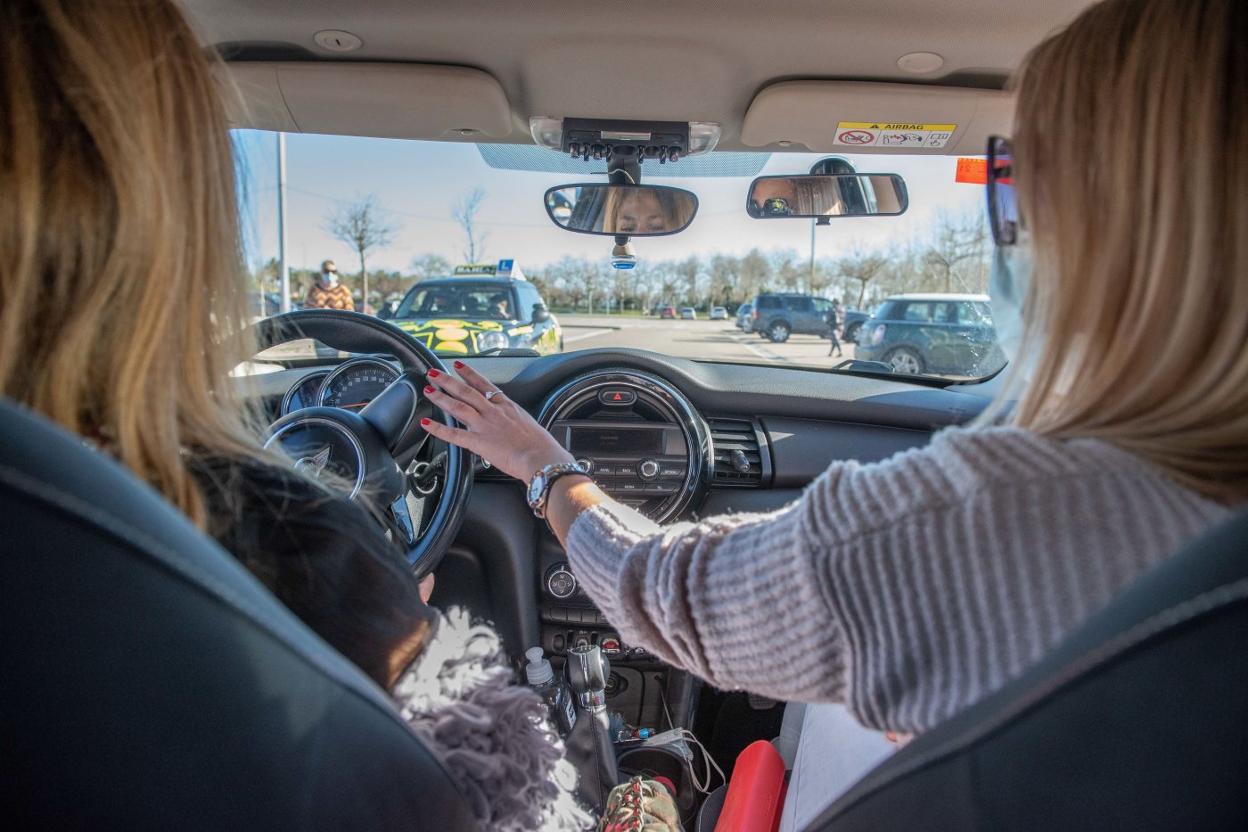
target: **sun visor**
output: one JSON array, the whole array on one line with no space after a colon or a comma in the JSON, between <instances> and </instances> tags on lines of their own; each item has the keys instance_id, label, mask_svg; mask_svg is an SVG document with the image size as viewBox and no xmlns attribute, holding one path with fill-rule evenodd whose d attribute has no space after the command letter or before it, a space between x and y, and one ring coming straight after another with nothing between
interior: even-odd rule
<instances>
[{"instance_id":1,"label":"sun visor","mask_svg":"<svg viewBox=\"0 0 1248 832\"><path fill-rule=\"evenodd\" d=\"M478 69L451 65L388 63L308 62L234 62L226 65L229 77L226 87L227 110L233 126L288 132L422 139L505 137L512 131L510 107L502 87L494 77Z\"/></svg>"},{"instance_id":2,"label":"sun visor","mask_svg":"<svg viewBox=\"0 0 1248 832\"><path fill-rule=\"evenodd\" d=\"M1013 95L1001 91L895 83L829 81L789 81L766 86L754 98L743 119L741 143L755 148L803 146L815 152L958 155L983 155L989 135L1008 135L1012 130Z\"/></svg>"}]
</instances>

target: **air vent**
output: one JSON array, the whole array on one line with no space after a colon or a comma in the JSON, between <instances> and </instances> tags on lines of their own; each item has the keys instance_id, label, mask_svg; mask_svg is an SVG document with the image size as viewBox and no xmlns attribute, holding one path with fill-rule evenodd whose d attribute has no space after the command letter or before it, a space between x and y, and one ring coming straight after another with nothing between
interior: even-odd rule
<instances>
[{"instance_id":1,"label":"air vent","mask_svg":"<svg viewBox=\"0 0 1248 832\"><path fill-rule=\"evenodd\" d=\"M762 484L765 474L770 467L769 460L764 458L765 448L760 448L759 433L752 422L745 420L722 418L708 418L714 452L714 465L713 486L718 487L757 487Z\"/></svg>"}]
</instances>

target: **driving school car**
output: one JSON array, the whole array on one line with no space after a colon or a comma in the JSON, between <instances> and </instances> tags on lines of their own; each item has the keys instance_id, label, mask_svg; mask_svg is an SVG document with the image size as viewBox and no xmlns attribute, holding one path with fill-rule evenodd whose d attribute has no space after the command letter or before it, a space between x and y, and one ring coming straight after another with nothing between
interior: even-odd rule
<instances>
[{"instance_id":1,"label":"driving school car","mask_svg":"<svg viewBox=\"0 0 1248 832\"><path fill-rule=\"evenodd\" d=\"M440 355L477 355L511 349L528 349L544 355L562 350L562 333L558 321L548 310L538 291L508 259L497 264L474 264L457 267L452 276L421 281L414 285L387 319Z\"/></svg>"}]
</instances>

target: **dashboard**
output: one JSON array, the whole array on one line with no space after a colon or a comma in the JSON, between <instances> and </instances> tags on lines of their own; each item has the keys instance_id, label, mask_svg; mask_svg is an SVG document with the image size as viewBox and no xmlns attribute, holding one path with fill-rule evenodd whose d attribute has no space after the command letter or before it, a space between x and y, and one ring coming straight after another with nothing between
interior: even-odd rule
<instances>
[{"instance_id":1,"label":"dashboard","mask_svg":"<svg viewBox=\"0 0 1248 832\"><path fill-rule=\"evenodd\" d=\"M974 419L996 393L992 383L938 387L905 381L794 368L691 361L642 350L586 350L541 357L468 358L464 360L538 418L577 458L590 463L591 474L605 491L662 523L733 512L776 510L794 499L835 460L875 461L927 443L935 430ZM462 529L438 574L437 604L460 604L495 622L513 656L536 644L557 657L578 643L597 643L613 658L622 685L611 707L634 713L633 724L658 724L646 716L657 704L653 674L663 672L657 660L623 641L582 592L558 542L527 508L521 485L495 470L480 465ZM274 412L320 403L351 407L366 403L398 375L397 366L380 356L359 356L338 365L292 367L254 377ZM668 702L678 708L676 691L667 689Z\"/></svg>"}]
</instances>

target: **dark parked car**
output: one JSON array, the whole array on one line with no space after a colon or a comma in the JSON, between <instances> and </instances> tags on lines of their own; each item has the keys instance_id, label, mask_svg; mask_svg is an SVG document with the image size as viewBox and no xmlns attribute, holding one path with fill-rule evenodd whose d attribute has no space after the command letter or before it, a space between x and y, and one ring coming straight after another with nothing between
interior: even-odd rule
<instances>
[{"instance_id":1,"label":"dark parked car","mask_svg":"<svg viewBox=\"0 0 1248 832\"><path fill-rule=\"evenodd\" d=\"M1005 357L997 344L987 296L956 294L916 294L888 297L861 328L855 354L856 359L882 362L889 365L893 372L907 374L927 373L959 376L978 377L991 374L1005 364Z\"/></svg>"},{"instance_id":2,"label":"dark parked car","mask_svg":"<svg viewBox=\"0 0 1248 832\"><path fill-rule=\"evenodd\" d=\"M847 343L857 343L859 333L863 324L871 317L868 313L860 310L848 308L842 308L840 315L840 322L842 327L841 340Z\"/></svg>"},{"instance_id":3,"label":"dark parked car","mask_svg":"<svg viewBox=\"0 0 1248 832\"><path fill-rule=\"evenodd\" d=\"M800 293L763 293L755 297L752 304L753 309L750 330L776 343L784 342L793 334L827 335L827 316L831 308L831 300Z\"/></svg>"}]
</instances>

